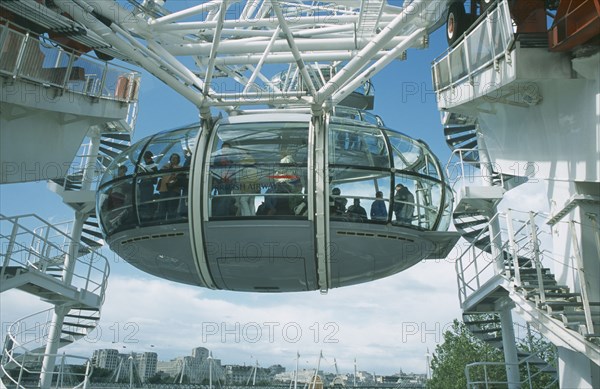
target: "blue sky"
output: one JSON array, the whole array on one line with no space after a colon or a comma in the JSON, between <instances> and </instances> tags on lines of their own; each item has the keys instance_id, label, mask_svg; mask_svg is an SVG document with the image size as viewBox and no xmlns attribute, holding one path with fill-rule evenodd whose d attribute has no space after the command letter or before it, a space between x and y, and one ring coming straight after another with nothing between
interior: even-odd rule
<instances>
[{"instance_id":1,"label":"blue sky","mask_svg":"<svg viewBox=\"0 0 600 389\"><path fill-rule=\"evenodd\" d=\"M425 350L433 351L444 329L460 315L452 260L422 263L392 277L367 284L333 290L323 297L318 292L270 295L214 291L180 285L161 280L139 271L106 250L111 263L109 288L97 339L88 339L71 346L66 352L90 355L95 348L118 348L125 351L157 351L161 360L190 354L192 347L203 346L213 350L214 355L225 363L253 364L256 358L263 367L279 362L291 370L297 350L302 355L300 367L315 368L320 349L328 360L322 364L325 370L333 371L333 358L337 359L340 371L351 372L356 357L359 369L384 374L402 371L425 372ZM438 31L431 36L429 49L409 50L407 61L395 61L373 79L376 95L374 112L382 117L387 126L427 142L444 165L450 153L445 143L431 83L430 62L447 48L443 31ZM162 130L178 127L198 120L197 110L188 102L144 71L142 81L135 141ZM13 184L0 187L0 211L6 215L36 213L49 220L60 221L72 218L72 214L56 195L49 192L44 182L31 184ZM8 323L44 307L38 300L22 293L10 291L0 296L3 330ZM294 335L300 328L301 336Z\"/></svg>"}]
</instances>

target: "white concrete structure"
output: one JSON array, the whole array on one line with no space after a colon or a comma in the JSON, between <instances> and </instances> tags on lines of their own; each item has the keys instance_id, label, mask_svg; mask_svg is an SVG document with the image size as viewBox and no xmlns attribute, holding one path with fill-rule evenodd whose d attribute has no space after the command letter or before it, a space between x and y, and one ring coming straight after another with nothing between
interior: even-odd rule
<instances>
[{"instance_id":1,"label":"white concrete structure","mask_svg":"<svg viewBox=\"0 0 600 389\"><path fill-rule=\"evenodd\" d=\"M593 42L598 39L600 12L597 1L560 2L551 27L547 28L543 1L526 10L506 1L501 1L449 51L435 61L432 70L439 108L443 112L446 138L456 155L450 166L464 178L454 216L456 228L473 244L457 263L459 292L465 320L483 339L504 349L508 387L515 388L528 384L529 377L519 377L519 365L533 366L536 356L522 356L515 347L512 314L519 315L558 349L558 374L550 367L547 372L557 378L561 388L594 388L600 386L600 231L599 227L600 185L600 52ZM540 188L541 181L545 184L547 202L541 202L534 208L498 212L506 192L519 190L526 197L528 187ZM479 186L473 186L473 174L482 177ZM480 313L488 314L488 320L474 319ZM512 20L520 21L514 34ZM535 26L522 21L530 18ZM545 16L536 19L532 13ZM482 367L473 365L472 372Z\"/></svg>"}]
</instances>

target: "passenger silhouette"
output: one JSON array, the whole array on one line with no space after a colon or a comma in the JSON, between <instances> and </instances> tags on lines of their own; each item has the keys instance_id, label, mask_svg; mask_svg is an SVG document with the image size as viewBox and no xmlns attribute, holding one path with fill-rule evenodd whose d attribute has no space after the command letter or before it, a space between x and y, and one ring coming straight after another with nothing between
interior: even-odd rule
<instances>
[{"instance_id":1,"label":"passenger silhouette","mask_svg":"<svg viewBox=\"0 0 600 389\"><path fill-rule=\"evenodd\" d=\"M380 191L376 191L376 200L372 203L371 208L370 214L372 220L379 221L386 221L388 214L387 209L385 203L383 199L383 193Z\"/></svg>"},{"instance_id":2,"label":"passenger silhouette","mask_svg":"<svg viewBox=\"0 0 600 389\"><path fill-rule=\"evenodd\" d=\"M356 221L361 222L367 220L367 213L365 209L360 204L360 199L358 198L354 198L353 203L348 209L347 212L349 216L351 221Z\"/></svg>"}]
</instances>

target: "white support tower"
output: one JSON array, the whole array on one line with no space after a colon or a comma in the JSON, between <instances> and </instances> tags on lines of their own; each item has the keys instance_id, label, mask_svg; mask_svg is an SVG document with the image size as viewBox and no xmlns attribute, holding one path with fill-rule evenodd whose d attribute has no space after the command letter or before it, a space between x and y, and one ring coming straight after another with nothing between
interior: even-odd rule
<instances>
[{"instance_id":1,"label":"white support tower","mask_svg":"<svg viewBox=\"0 0 600 389\"><path fill-rule=\"evenodd\" d=\"M532 371L552 373L562 388L595 388L600 386L600 238L598 224L600 204L600 120L600 51L597 45L600 28L600 5L598 1L562 1L549 13L553 15L552 26L546 26L546 6L544 2L529 2L530 8L520 7L521 3L502 0L488 10L449 51L434 61L432 72L447 141L454 153L448 169L464 178L454 216L455 226L472 245L457 262L459 294L466 324L485 341L504 349L507 387L529 387L531 376L519 376L519 367L529 370L535 360L509 346L515 343L511 315L521 317L558 349L558 367L537 367ZM529 209L498 211L505 193L517 189L525 196L547 197L548 202ZM472 378L482 364L468 367L473 374L469 387L487 384L488 376L480 380ZM473 184L474 175L481 175L481 185Z\"/></svg>"},{"instance_id":2,"label":"white support tower","mask_svg":"<svg viewBox=\"0 0 600 389\"><path fill-rule=\"evenodd\" d=\"M16 289L38 297L53 308L20 319L8 328L0 369L2 383L15 388L35 387L48 388L52 385L73 386L89 381L89 359L59 353L59 349L81 339L96 328L104 298L109 271L108 260L97 251L103 244L95 216L95 188L105 168L119 152L128 146L136 119L139 76L137 72L116 66L91 56L76 54L41 36L38 28L19 19L20 12L39 11L47 9L36 2L2 2L0 22L0 80L2 84L0 126L1 184L47 180L49 189L59 195L74 211L75 221L67 223L49 223L33 214L14 216L0 215L2 246L0 276L0 292ZM23 331L35 323L47 330L33 341L23 335ZM28 17L46 25L44 17L56 26L66 26L52 14L39 15L27 13ZM72 374L64 369L65 363L88 364L85 374ZM61 364L55 369L57 357L61 357Z\"/></svg>"}]
</instances>

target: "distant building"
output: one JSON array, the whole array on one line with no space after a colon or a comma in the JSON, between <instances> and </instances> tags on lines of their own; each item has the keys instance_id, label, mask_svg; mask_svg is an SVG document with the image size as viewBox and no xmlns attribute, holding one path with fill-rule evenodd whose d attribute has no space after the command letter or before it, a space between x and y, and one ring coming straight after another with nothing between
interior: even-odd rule
<instances>
[{"instance_id":1,"label":"distant building","mask_svg":"<svg viewBox=\"0 0 600 389\"><path fill-rule=\"evenodd\" d=\"M133 354L135 362L135 366L139 375L140 380L144 383L151 377L155 375L157 371L157 367L158 357L157 353L153 352L145 352L143 353L137 353Z\"/></svg>"},{"instance_id":2,"label":"distant building","mask_svg":"<svg viewBox=\"0 0 600 389\"><path fill-rule=\"evenodd\" d=\"M313 382L315 375L315 369L304 369L299 371L298 370L298 375L297 382L304 384L309 384ZM283 372L275 375L274 380L280 382L288 383L294 381L295 371L290 371L288 372ZM319 371L319 376L323 376L323 372Z\"/></svg>"},{"instance_id":3,"label":"distant building","mask_svg":"<svg viewBox=\"0 0 600 389\"><path fill-rule=\"evenodd\" d=\"M120 362L118 350L114 349L99 349L94 351L92 358L92 364L94 367L111 370L112 371L116 370Z\"/></svg>"},{"instance_id":4,"label":"distant building","mask_svg":"<svg viewBox=\"0 0 600 389\"><path fill-rule=\"evenodd\" d=\"M201 359L205 360L207 359L209 355L209 351L207 348L203 347L197 347L193 349L192 350L192 357L196 359Z\"/></svg>"},{"instance_id":5,"label":"distant building","mask_svg":"<svg viewBox=\"0 0 600 389\"><path fill-rule=\"evenodd\" d=\"M136 377L142 382L146 382L146 380L156 374L158 357L157 353L151 352L120 354L118 350L114 349L98 349L93 352L92 359L92 365L97 368L107 369L111 371L116 375L117 374L121 377L128 375L130 370L130 364L133 360L133 365Z\"/></svg>"},{"instance_id":6,"label":"distant building","mask_svg":"<svg viewBox=\"0 0 600 389\"><path fill-rule=\"evenodd\" d=\"M227 385L243 385L255 383L259 383L272 382L274 375L273 370L278 371L280 370L278 368L272 369L274 367L265 368L252 366L230 365L225 365L225 376ZM286 371L284 367L282 371Z\"/></svg>"},{"instance_id":7,"label":"distant building","mask_svg":"<svg viewBox=\"0 0 600 389\"><path fill-rule=\"evenodd\" d=\"M212 362L209 362L209 350L203 347L197 347L192 350L192 356L183 356L177 357L169 361L158 361L157 366L157 371L167 374L175 379L179 378L183 375L187 379L181 380L191 383L201 383L209 378L209 372L210 370L209 363L212 363L212 377L215 382L219 380L223 381L225 378L224 370L219 359L212 359Z\"/></svg>"}]
</instances>

